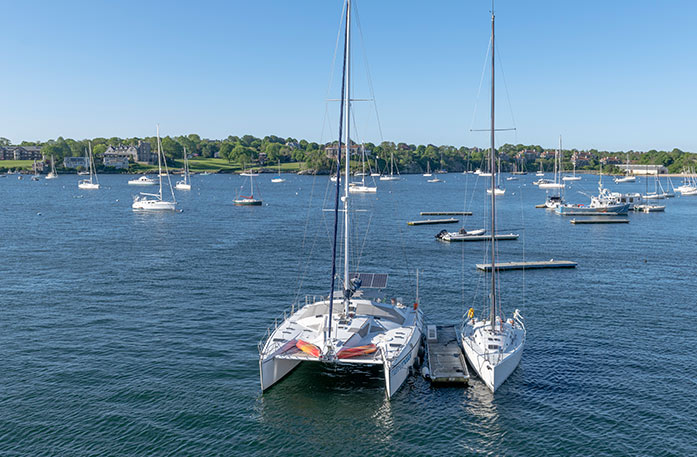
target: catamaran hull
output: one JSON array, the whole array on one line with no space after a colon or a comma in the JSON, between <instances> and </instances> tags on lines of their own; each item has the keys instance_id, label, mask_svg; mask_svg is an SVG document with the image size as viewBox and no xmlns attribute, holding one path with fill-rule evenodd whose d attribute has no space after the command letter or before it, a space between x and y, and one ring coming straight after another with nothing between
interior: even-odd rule
<instances>
[{"instance_id":1,"label":"catamaran hull","mask_svg":"<svg viewBox=\"0 0 697 457\"><path fill-rule=\"evenodd\" d=\"M422 329L420 328L415 331L409 348L405 348L404 354L393 363L384 362L385 374L385 385L388 398L394 396L404 383L409 376L412 368L415 364L419 355L419 350L422 343Z\"/></svg>"},{"instance_id":2,"label":"catamaran hull","mask_svg":"<svg viewBox=\"0 0 697 457\"><path fill-rule=\"evenodd\" d=\"M262 391L266 390L282 379L296 368L302 361L296 360L281 359L274 357L264 360L260 359L260 367L261 385Z\"/></svg>"}]
</instances>

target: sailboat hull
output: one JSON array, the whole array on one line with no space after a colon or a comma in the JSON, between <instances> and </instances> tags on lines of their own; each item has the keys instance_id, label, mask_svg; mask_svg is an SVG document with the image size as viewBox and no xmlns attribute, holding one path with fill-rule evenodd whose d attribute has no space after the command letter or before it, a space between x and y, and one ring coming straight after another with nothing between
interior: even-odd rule
<instances>
[{"instance_id":1,"label":"sailboat hull","mask_svg":"<svg viewBox=\"0 0 697 457\"><path fill-rule=\"evenodd\" d=\"M186 183L180 182L179 182L175 185L175 189L180 190L191 190L191 185Z\"/></svg>"},{"instance_id":2,"label":"sailboat hull","mask_svg":"<svg viewBox=\"0 0 697 457\"><path fill-rule=\"evenodd\" d=\"M86 182L82 182L78 183L78 188L81 189L91 190L95 190L100 188L100 185L97 183L92 183L88 181Z\"/></svg>"},{"instance_id":3,"label":"sailboat hull","mask_svg":"<svg viewBox=\"0 0 697 457\"><path fill-rule=\"evenodd\" d=\"M489 322L470 320L464 324L461 340L465 355L470 365L490 390L494 392L501 386L517 367L522 357L526 333L521 321L514 325L512 320L503 323L497 322L496 326L497 330L492 333Z\"/></svg>"},{"instance_id":4,"label":"sailboat hull","mask_svg":"<svg viewBox=\"0 0 697 457\"><path fill-rule=\"evenodd\" d=\"M133 202L132 207L133 210L142 211L172 211L176 210L176 203L172 202L163 201L157 200L144 199L140 199Z\"/></svg>"}]
</instances>

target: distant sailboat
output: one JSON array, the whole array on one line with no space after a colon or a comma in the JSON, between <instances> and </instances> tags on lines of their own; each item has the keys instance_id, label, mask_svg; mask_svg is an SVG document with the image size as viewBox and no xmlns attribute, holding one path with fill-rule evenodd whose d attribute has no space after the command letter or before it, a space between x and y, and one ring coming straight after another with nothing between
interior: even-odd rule
<instances>
[{"instance_id":1,"label":"distant sailboat","mask_svg":"<svg viewBox=\"0 0 697 457\"><path fill-rule=\"evenodd\" d=\"M431 177L432 175L430 168L430 161L427 161L427 168L426 172L422 175L425 177Z\"/></svg>"},{"instance_id":2,"label":"distant sailboat","mask_svg":"<svg viewBox=\"0 0 697 457\"><path fill-rule=\"evenodd\" d=\"M159 189L158 194L144 193L134 196L134 200L132 205L132 209L138 211L157 211L168 210L172 211L176 209L177 202L171 182L166 162L163 158L159 133L159 124L157 127L157 148L159 176ZM163 177L167 178L171 196L171 200L164 200L163 196L162 181ZM163 160L164 162L165 171L163 173L162 166Z\"/></svg>"},{"instance_id":3,"label":"distant sailboat","mask_svg":"<svg viewBox=\"0 0 697 457\"><path fill-rule=\"evenodd\" d=\"M399 170L397 170L397 174L395 177L394 172L394 159L393 152L391 152L390 155L390 174L381 176L380 177L379 179L383 181L395 181L400 179L399 176Z\"/></svg>"},{"instance_id":4,"label":"distant sailboat","mask_svg":"<svg viewBox=\"0 0 697 457\"><path fill-rule=\"evenodd\" d=\"M625 176L616 178L614 180L615 183L617 183L636 182L636 178L635 176L630 174L629 163L629 153L627 153L626 159L626 163Z\"/></svg>"},{"instance_id":5,"label":"distant sailboat","mask_svg":"<svg viewBox=\"0 0 697 457\"><path fill-rule=\"evenodd\" d=\"M560 181L559 177L561 173L561 160L562 142L562 138L560 134L559 139L559 149L555 151L554 160L554 181L552 182L545 181L538 184L539 189L561 189L565 188L565 184Z\"/></svg>"},{"instance_id":6,"label":"distant sailboat","mask_svg":"<svg viewBox=\"0 0 697 457\"><path fill-rule=\"evenodd\" d=\"M185 146L183 151L184 161L184 179L177 182L175 186L176 190L191 190L191 180L188 160L188 156Z\"/></svg>"},{"instance_id":7,"label":"distant sailboat","mask_svg":"<svg viewBox=\"0 0 697 457\"><path fill-rule=\"evenodd\" d=\"M78 188L81 189L93 190L101 188L98 182L93 156L91 148L91 142L89 142L89 153L87 166L89 170L90 179L83 179L78 182Z\"/></svg>"},{"instance_id":8,"label":"distant sailboat","mask_svg":"<svg viewBox=\"0 0 697 457\"><path fill-rule=\"evenodd\" d=\"M237 198L233 200L233 204L237 206L262 206L262 200L254 197L254 189L253 178L259 174L253 173L242 174L249 177L250 185L250 196L245 196L240 194Z\"/></svg>"},{"instance_id":9,"label":"distant sailboat","mask_svg":"<svg viewBox=\"0 0 697 457\"><path fill-rule=\"evenodd\" d=\"M361 176L361 182L351 182L349 185L349 193L377 193L377 186L372 186L366 185L365 180L366 173L365 172L365 150L363 146L362 149L361 159L362 165L362 171L359 176Z\"/></svg>"},{"instance_id":10,"label":"distant sailboat","mask_svg":"<svg viewBox=\"0 0 697 457\"><path fill-rule=\"evenodd\" d=\"M516 308L512 318L505 321L498 298L499 284L497 280L496 253L497 253L495 195L490 196L491 217L490 247L491 271L489 315L487 319L476 319L472 308L468 311L461 330L461 340L465 355L470 364L489 389L493 392L502 384L517 367L521 359L526 338L526 331L522 316ZM495 19L492 2L491 21L491 126L490 134L491 140L490 169L495 170L495 153L494 90L495 86L494 69L494 23ZM495 188L495 179L492 175L490 187Z\"/></svg>"},{"instance_id":11,"label":"distant sailboat","mask_svg":"<svg viewBox=\"0 0 697 457\"><path fill-rule=\"evenodd\" d=\"M56 172L55 167L54 157L55 156L51 155L51 170L47 175L45 178L46 179L56 179L58 176Z\"/></svg>"},{"instance_id":12,"label":"distant sailboat","mask_svg":"<svg viewBox=\"0 0 697 457\"><path fill-rule=\"evenodd\" d=\"M278 163L278 176L272 179L271 182L274 183L282 183L286 181L281 175L281 163L279 158Z\"/></svg>"}]
</instances>

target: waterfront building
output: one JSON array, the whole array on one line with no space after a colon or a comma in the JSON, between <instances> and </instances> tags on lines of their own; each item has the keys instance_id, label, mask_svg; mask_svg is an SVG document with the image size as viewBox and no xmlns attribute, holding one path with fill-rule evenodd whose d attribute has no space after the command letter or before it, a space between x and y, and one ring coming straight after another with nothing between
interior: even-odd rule
<instances>
[{"instance_id":1,"label":"waterfront building","mask_svg":"<svg viewBox=\"0 0 697 457\"><path fill-rule=\"evenodd\" d=\"M43 160L40 146L8 146L6 147L0 147L0 160Z\"/></svg>"},{"instance_id":2,"label":"waterfront building","mask_svg":"<svg viewBox=\"0 0 697 457\"><path fill-rule=\"evenodd\" d=\"M123 163L123 158L129 159L135 162L150 164L155 163L157 157L152 152L150 143L139 140L137 145L110 145L104 153L104 166L115 166L107 163Z\"/></svg>"},{"instance_id":3,"label":"waterfront building","mask_svg":"<svg viewBox=\"0 0 697 457\"><path fill-rule=\"evenodd\" d=\"M75 169L79 167L84 167L82 168L87 169L88 165L87 161L85 157L65 157L63 161L63 166L66 168L70 168Z\"/></svg>"}]
</instances>

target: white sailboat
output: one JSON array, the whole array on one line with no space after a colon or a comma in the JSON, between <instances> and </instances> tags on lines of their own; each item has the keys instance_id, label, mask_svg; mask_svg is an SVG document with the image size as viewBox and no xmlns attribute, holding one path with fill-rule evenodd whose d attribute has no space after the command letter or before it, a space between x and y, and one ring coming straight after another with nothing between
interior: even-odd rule
<instances>
[{"instance_id":1,"label":"white sailboat","mask_svg":"<svg viewBox=\"0 0 697 457\"><path fill-rule=\"evenodd\" d=\"M392 151L390 154L390 174L388 175L383 175L378 178L382 181L395 181L400 179L399 174L399 170L397 170L397 175L394 174L394 155Z\"/></svg>"},{"instance_id":2,"label":"white sailboat","mask_svg":"<svg viewBox=\"0 0 697 457\"><path fill-rule=\"evenodd\" d=\"M375 168L374 172L371 168L370 176L373 177L378 177L381 175L379 171L378 157L376 155L375 162ZM369 164L370 166L370 162L369 160Z\"/></svg>"},{"instance_id":3,"label":"white sailboat","mask_svg":"<svg viewBox=\"0 0 697 457\"><path fill-rule=\"evenodd\" d=\"M185 146L183 151L184 159L184 179L179 181L175 185L176 190L191 190L191 180L189 167L188 160L188 156Z\"/></svg>"},{"instance_id":4,"label":"white sailboat","mask_svg":"<svg viewBox=\"0 0 697 457\"><path fill-rule=\"evenodd\" d=\"M540 168L538 172L536 174L537 177L544 177L544 174L542 161L540 161Z\"/></svg>"},{"instance_id":5,"label":"white sailboat","mask_svg":"<svg viewBox=\"0 0 697 457\"><path fill-rule=\"evenodd\" d=\"M575 155L572 159L573 169L573 174L571 175L567 175L562 178L563 181L579 181L582 179L581 176L576 176L576 171L575 173L576 165L576 160Z\"/></svg>"},{"instance_id":6,"label":"white sailboat","mask_svg":"<svg viewBox=\"0 0 697 457\"><path fill-rule=\"evenodd\" d=\"M554 182L540 182L537 186L541 189L561 189L565 188L565 183L560 182L559 175L560 177L561 159L560 159L562 148L562 138L560 134L559 141L559 150L555 151L554 162Z\"/></svg>"},{"instance_id":7,"label":"white sailboat","mask_svg":"<svg viewBox=\"0 0 697 457\"><path fill-rule=\"evenodd\" d=\"M78 180L78 188L81 189L91 190L95 190L100 188L100 186L94 165L94 161L92 152L91 147L91 142L88 143L89 151L87 166L89 170L89 179Z\"/></svg>"},{"instance_id":8,"label":"white sailboat","mask_svg":"<svg viewBox=\"0 0 697 457\"><path fill-rule=\"evenodd\" d=\"M636 182L636 178L634 175L630 175L629 164L629 157L627 152L625 175L626 176L615 178L613 182L617 183Z\"/></svg>"},{"instance_id":9,"label":"white sailboat","mask_svg":"<svg viewBox=\"0 0 697 457\"><path fill-rule=\"evenodd\" d=\"M279 158L278 163L278 176L274 178L272 178L271 182L274 183L282 183L286 181L281 175L281 163Z\"/></svg>"},{"instance_id":10,"label":"white sailboat","mask_svg":"<svg viewBox=\"0 0 697 457\"><path fill-rule=\"evenodd\" d=\"M495 234L496 220L495 195L490 196L491 213L490 256L492 267L491 271L489 315L486 319L475 318L474 311L471 307L464 321L461 331L461 340L465 355L470 364L489 389L493 392L505 381L518 365L522 355L526 337L526 330L522 317L517 309L509 320L504 319L498 295L496 259L497 245ZM495 138L494 96L495 92L494 61L495 46L494 42L495 18L492 1L491 22L491 119L490 135L491 143L490 165L493 171L495 164ZM492 175L491 183L492 189L495 185L495 179Z\"/></svg>"},{"instance_id":11,"label":"white sailboat","mask_svg":"<svg viewBox=\"0 0 697 457\"><path fill-rule=\"evenodd\" d=\"M158 167L159 171L159 189L157 194L145 193L142 192L138 195L134 196L134 200L131 208L136 211L159 211L168 210L172 211L176 210L177 203L168 170L166 162L163 157L159 132L159 123L157 126ZM168 183L171 196L171 200L164 200L163 195L162 183L163 177L166 177ZM164 173L161 167L164 160Z\"/></svg>"},{"instance_id":12,"label":"white sailboat","mask_svg":"<svg viewBox=\"0 0 697 457\"><path fill-rule=\"evenodd\" d=\"M425 177L431 177L432 175L430 168L430 161L427 161L427 168L426 172L422 175Z\"/></svg>"},{"instance_id":13,"label":"white sailboat","mask_svg":"<svg viewBox=\"0 0 697 457\"><path fill-rule=\"evenodd\" d=\"M45 178L46 179L56 179L58 176L56 172L55 167L54 157L55 156L51 155L51 170L47 175Z\"/></svg>"},{"instance_id":14,"label":"white sailboat","mask_svg":"<svg viewBox=\"0 0 697 457\"><path fill-rule=\"evenodd\" d=\"M500 182L500 177L501 173L500 168L500 158L498 161L498 168L496 171L496 185L497 186L493 187L493 192L495 196L501 196L505 194L505 188L501 187ZM487 188L487 194L491 195L492 193L492 187ZM489 153L493 154L493 150Z\"/></svg>"},{"instance_id":15,"label":"white sailboat","mask_svg":"<svg viewBox=\"0 0 697 457\"><path fill-rule=\"evenodd\" d=\"M83 170L79 170L77 174L81 176L90 174L88 170L89 166L89 160L87 148L85 148L85 155L84 159L85 167Z\"/></svg>"},{"instance_id":16,"label":"white sailboat","mask_svg":"<svg viewBox=\"0 0 697 457\"><path fill-rule=\"evenodd\" d=\"M349 185L349 193L377 193L377 186L366 185L365 180L366 173L365 170L365 150L363 146L361 149L362 153L361 157L362 165L362 172L358 175L362 177L360 182L351 182Z\"/></svg>"},{"instance_id":17,"label":"white sailboat","mask_svg":"<svg viewBox=\"0 0 697 457\"><path fill-rule=\"evenodd\" d=\"M261 386L263 392L287 375L302 362L327 365L331 367L340 366L349 369L368 366L379 366L384 369L385 389L388 398L393 396L405 382L418 355L422 339L423 315L417 304L407 306L395 300L377 300L360 288L378 290L386 288L387 274L351 273L349 265L351 255L349 218L350 196L348 183L350 158L347 152L344 162L344 179L337 181L334 212L334 231L332 248L331 284L328 296L317 299L307 297L303 307L291 308L290 314L259 343L259 362ZM338 149L336 155L338 170L340 174L342 143L350 146L351 94L350 74L351 0L346 0L344 70L342 75L341 114ZM343 218L343 292L335 292L337 253L340 242L337 235L339 221ZM339 208L341 200L343 208Z\"/></svg>"}]
</instances>

